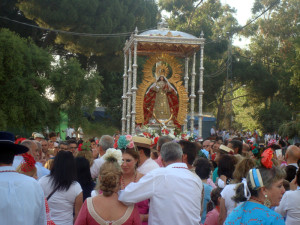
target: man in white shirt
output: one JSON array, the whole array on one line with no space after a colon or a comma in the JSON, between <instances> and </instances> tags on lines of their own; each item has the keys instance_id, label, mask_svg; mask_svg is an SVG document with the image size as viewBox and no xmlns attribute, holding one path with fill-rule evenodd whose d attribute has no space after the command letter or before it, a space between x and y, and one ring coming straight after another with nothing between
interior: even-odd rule
<instances>
[{"instance_id":1,"label":"man in white shirt","mask_svg":"<svg viewBox=\"0 0 300 225\"><path fill-rule=\"evenodd\" d=\"M210 135L213 136L217 135L216 134L215 127L213 126L210 131Z\"/></svg>"},{"instance_id":2,"label":"man in white shirt","mask_svg":"<svg viewBox=\"0 0 300 225\"><path fill-rule=\"evenodd\" d=\"M76 138L76 133L74 127L75 126L72 126L68 128L67 127L66 134L67 137L66 138L67 140L71 138Z\"/></svg>"},{"instance_id":3,"label":"man in white shirt","mask_svg":"<svg viewBox=\"0 0 300 225\"><path fill-rule=\"evenodd\" d=\"M44 195L43 191L35 179L25 175L17 173L12 165L13 161L15 155L25 153L29 149L25 146L14 144L14 134L7 132L0 132L0 209L0 220L1 225L23 224L30 225L47 225Z\"/></svg>"},{"instance_id":4,"label":"man in white shirt","mask_svg":"<svg viewBox=\"0 0 300 225\"><path fill-rule=\"evenodd\" d=\"M131 183L123 190L119 191L119 200L127 204L131 204L139 202L146 199L150 199L150 207L148 225L180 225L184 224L193 225L199 225L201 219L200 217L201 205L202 183L199 177L190 172L186 164L181 162L183 153L180 145L174 142L170 142L162 145L161 151L162 161L166 168L158 168L150 172L144 176L136 183Z\"/></svg>"},{"instance_id":5,"label":"man in white shirt","mask_svg":"<svg viewBox=\"0 0 300 225\"><path fill-rule=\"evenodd\" d=\"M106 150L113 147L114 142L113 137L112 137L108 135L103 135L100 139L100 140L98 144L99 155L102 156L105 154ZM95 159L93 164L91 168L90 169L91 175L93 179L97 178L99 175L100 168L104 162L104 161L101 156L100 158Z\"/></svg>"},{"instance_id":6,"label":"man in white shirt","mask_svg":"<svg viewBox=\"0 0 300 225\"><path fill-rule=\"evenodd\" d=\"M140 157L139 167L137 169L138 172L144 174L146 174L151 171L157 168L159 168L159 166L155 161L150 158L151 151L150 148L151 144L151 140L147 138L134 136L133 139L133 141L137 150L138 150Z\"/></svg>"}]
</instances>

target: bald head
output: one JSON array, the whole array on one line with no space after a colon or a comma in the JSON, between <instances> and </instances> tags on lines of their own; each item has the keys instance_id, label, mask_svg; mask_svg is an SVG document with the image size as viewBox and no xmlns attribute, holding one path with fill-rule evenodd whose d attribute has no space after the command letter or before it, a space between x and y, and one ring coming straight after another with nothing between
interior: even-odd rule
<instances>
[{"instance_id":1,"label":"bald head","mask_svg":"<svg viewBox=\"0 0 300 225\"><path fill-rule=\"evenodd\" d=\"M28 153L33 156L36 161L39 160L39 151L38 146L36 141L29 140L25 140L20 144L25 146L29 149Z\"/></svg>"},{"instance_id":2,"label":"bald head","mask_svg":"<svg viewBox=\"0 0 300 225\"><path fill-rule=\"evenodd\" d=\"M204 149L208 150L211 146L211 141L209 140L205 140L203 143L203 149Z\"/></svg>"},{"instance_id":3,"label":"bald head","mask_svg":"<svg viewBox=\"0 0 300 225\"><path fill-rule=\"evenodd\" d=\"M290 145L287 149L285 157L286 157L287 163L287 164L296 163L297 163L300 158L300 148L295 145Z\"/></svg>"}]
</instances>

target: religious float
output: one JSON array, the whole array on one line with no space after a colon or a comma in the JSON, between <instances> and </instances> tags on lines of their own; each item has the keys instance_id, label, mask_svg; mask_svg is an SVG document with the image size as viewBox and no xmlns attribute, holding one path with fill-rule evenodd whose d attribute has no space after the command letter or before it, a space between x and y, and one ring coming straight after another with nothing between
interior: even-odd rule
<instances>
[{"instance_id":1,"label":"religious float","mask_svg":"<svg viewBox=\"0 0 300 225\"><path fill-rule=\"evenodd\" d=\"M204 40L202 32L199 38L187 33L169 30L165 23L159 23L158 29L145 31L139 34L137 28L130 38L126 41L124 49L124 59L122 120L122 134L127 134L136 135L145 130L156 132L163 130L172 132L176 129L186 134L188 122L190 126L189 131L192 136L194 132L194 117L198 116L199 137L202 137L202 121L203 115L202 111L203 97L203 70L204 72L203 62ZM199 76L199 110L195 114L195 81L196 75ZM143 64L141 71L138 71L138 66L137 61L138 57L142 57ZM197 52L199 52L199 69L197 74L196 69ZM190 121L187 120L189 114ZM191 69L188 68L191 63Z\"/></svg>"}]
</instances>

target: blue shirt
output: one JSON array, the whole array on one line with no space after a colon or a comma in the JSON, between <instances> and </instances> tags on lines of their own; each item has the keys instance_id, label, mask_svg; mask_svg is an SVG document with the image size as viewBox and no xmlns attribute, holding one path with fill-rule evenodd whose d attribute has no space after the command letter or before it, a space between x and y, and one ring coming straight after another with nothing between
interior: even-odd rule
<instances>
[{"instance_id":1,"label":"blue shirt","mask_svg":"<svg viewBox=\"0 0 300 225\"><path fill-rule=\"evenodd\" d=\"M237 207L230 213L225 222L225 225L238 225L242 224L253 225L285 225L284 221L281 215L261 204L248 201Z\"/></svg>"},{"instance_id":2,"label":"blue shirt","mask_svg":"<svg viewBox=\"0 0 300 225\"><path fill-rule=\"evenodd\" d=\"M205 183L203 183L204 189L204 194L203 198L204 196L203 203L203 209L201 217L201 223L205 224L204 223L206 218L207 210L207 204L211 199L211 192L213 189L213 187Z\"/></svg>"},{"instance_id":3,"label":"blue shirt","mask_svg":"<svg viewBox=\"0 0 300 225\"><path fill-rule=\"evenodd\" d=\"M0 221L1 225L17 225L21 224L32 225L43 225L47 223L46 219L46 215L44 194L42 189L35 179L25 175L14 172L3 172L9 170L14 170L14 167L10 166L1 166L0 169Z\"/></svg>"}]
</instances>

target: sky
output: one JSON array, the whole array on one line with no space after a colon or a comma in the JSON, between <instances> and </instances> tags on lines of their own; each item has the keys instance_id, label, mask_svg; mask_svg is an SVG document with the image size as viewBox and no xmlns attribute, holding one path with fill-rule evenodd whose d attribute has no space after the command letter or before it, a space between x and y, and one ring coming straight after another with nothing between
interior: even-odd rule
<instances>
[{"instance_id":1,"label":"sky","mask_svg":"<svg viewBox=\"0 0 300 225\"><path fill-rule=\"evenodd\" d=\"M243 26L246 24L247 20L251 18L251 8L253 7L254 1L255 0L221 0L222 4L227 4L236 9L237 12L236 12L235 16L241 26ZM236 45L242 48L246 48L250 41L251 40L247 39L236 36L233 41L233 45ZM241 38L242 40L240 41L239 39Z\"/></svg>"},{"instance_id":2,"label":"sky","mask_svg":"<svg viewBox=\"0 0 300 225\"><path fill-rule=\"evenodd\" d=\"M251 9L253 6L255 0L220 0L222 4L229 4L231 7L236 9L236 12L234 16L235 16L241 26L243 26L246 24L247 20L251 18ZM233 40L233 44L242 48L247 48L247 46L250 42L250 40L236 35ZM165 12L163 12L163 15L169 15Z\"/></svg>"}]
</instances>

